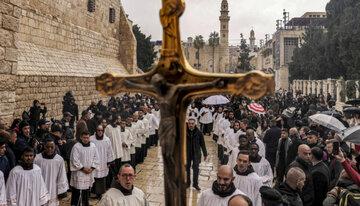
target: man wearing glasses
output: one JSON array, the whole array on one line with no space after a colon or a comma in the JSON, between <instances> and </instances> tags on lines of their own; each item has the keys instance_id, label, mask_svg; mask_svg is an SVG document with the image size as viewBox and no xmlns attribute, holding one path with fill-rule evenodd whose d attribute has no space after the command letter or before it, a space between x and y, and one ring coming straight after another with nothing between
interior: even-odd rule
<instances>
[{"instance_id":1,"label":"man wearing glasses","mask_svg":"<svg viewBox=\"0 0 360 206\"><path fill-rule=\"evenodd\" d=\"M148 202L146 201L144 192L138 188L133 185L136 176L134 168L129 164L125 164L121 166L121 167L117 175L117 179L112 186L103 196L98 205L101 206L117 205L130 206L148 206Z\"/></svg>"}]
</instances>

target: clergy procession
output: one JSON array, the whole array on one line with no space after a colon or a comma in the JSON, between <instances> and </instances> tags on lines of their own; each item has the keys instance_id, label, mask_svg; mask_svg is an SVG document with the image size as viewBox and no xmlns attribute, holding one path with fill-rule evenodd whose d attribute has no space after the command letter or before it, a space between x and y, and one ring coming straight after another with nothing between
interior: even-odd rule
<instances>
[{"instance_id":1,"label":"clergy procession","mask_svg":"<svg viewBox=\"0 0 360 206\"><path fill-rule=\"evenodd\" d=\"M335 110L333 101L329 95L307 96L283 92L271 97L265 97L256 102L243 97L217 95L194 100L187 108L186 157L187 188L198 193L197 206L271 206L276 205L305 206L360 205L359 145L359 110L344 110L344 113ZM48 118L46 105L35 100L29 111L24 111L21 119L15 119L10 126L0 123L0 205L28 206L41 205L90 205L90 200L96 200L96 205L107 206L117 205L126 206L151 205L146 193L134 185L138 169L146 160L149 149L158 147L159 139L160 112L158 103L152 98L139 94L127 94L110 98L106 105L104 101L94 102L80 114L72 91L64 95L63 108L63 119ZM202 162L206 162L210 156L217 159L216 180L210 184L212 188L202 188L199 180ZM216 146L215 153L208 153L209 144ZM64 204L62 200L70 197L69 203Z\"/></svg>"}]
</instances>

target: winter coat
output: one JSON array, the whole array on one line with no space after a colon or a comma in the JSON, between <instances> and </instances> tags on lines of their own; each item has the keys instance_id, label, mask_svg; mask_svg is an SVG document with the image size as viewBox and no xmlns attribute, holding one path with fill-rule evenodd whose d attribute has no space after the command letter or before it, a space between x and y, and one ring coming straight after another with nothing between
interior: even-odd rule
<instances>
[{"instance_id":1,"label":"winter coat","mask_svg":"<svg viewBox=\"0 0 360 206\"><path fill-rule=\"evenodd\" d=\"M289 206L303 206L303 204L298 191L297 191L293 189L285 182L283 182L278 187L274 188L281 193L283 201L284 201L284 205Z\"/></svg>"},{"instance_id":2,"label":"winter coat","mask_svg":"<svg viewBox=\"0 0 360 206\"><path fill-rule=\"evenodd\" d=\"M322 203L326 197L328 191L330 179L330 171L326 164L322 161L313 166L313 167L311 172L313 180L314 191L316 191L314 194L314 199L313 206L317 206L322 204Z\"/></svg>"},{"instance_id":3,"label":"winter coat","mask_svg":"<svg viewBox=\"0 0 360 206\"><path fill-rule=\"evenodd\" d=\"M273 126L275 127L272 127L265 133L263 141L265 144L265 152L266 150L265 156L267 160L268 160L272 167L275 165L276 161L277 148L278 146L279 140L281 136L281 130L279 127Z\"/></svg>"},{"instance_id":4,"label":"winter coat","mask_svg":"<svg viewBox=\"0 0 360 206\"><path fill-rule=\"evenodd\" d=\"M203 134L202 133L197 127L192 131L189 129L187 129L187 159L196 161L200 163L201 161L201 151L202 151L204 156L207 156L207 152Z\"/></svg>"}]
</instances>

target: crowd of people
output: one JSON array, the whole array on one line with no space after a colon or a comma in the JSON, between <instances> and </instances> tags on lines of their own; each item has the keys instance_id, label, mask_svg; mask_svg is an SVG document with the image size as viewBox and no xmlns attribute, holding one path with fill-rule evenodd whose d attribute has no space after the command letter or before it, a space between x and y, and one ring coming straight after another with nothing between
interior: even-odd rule
<instances>
[{"instance_id":1,"label":"crowd of people","mask_svg":"<svg viewBox=\"0 0 360 206\"><path fill-rule=\"evenodd\" d=\"M359 205L360 181L358 158L359 147L342 141L341 135L309 120L309 116L323 111L336 112L330 96L327 100L322 96L305 96L289 93L278 93L274 96L264 98L256 102L264 107L264 112L258 112L250 109L251 99L233 96L227 105L203 105L201 99L196 99L188 108L186 113L187 127L186 137L187 145L187 186L201 191L198 206L288 205L303 206ZM80 114L73 94L69 92L64 95L63 108L63 118L59 120L46 118L47 109L45 104L35 100L29 111L24 112L21 119L15 119L9 128L0 121L0 205L59 205L59 201L71 191L71 205L89 205L90 196L99 199L98 205L147 205L146 194L134 185L137 165L143 163L150 148L158 145L158 132L160 121L160 113L159 106L155 100L147 96L139 94L132 95L126 94L109 100L106 105L103 101L94 102ZM206 160L209 156L204 138L210 138L217 146L217 155L213 154L219 163L217 178L213 183L211 188L200 188L199 184L200 164L202 159ZM358 114L337 117L347 126L353 126L360 123Z\"/></svg>"}]
</instances>

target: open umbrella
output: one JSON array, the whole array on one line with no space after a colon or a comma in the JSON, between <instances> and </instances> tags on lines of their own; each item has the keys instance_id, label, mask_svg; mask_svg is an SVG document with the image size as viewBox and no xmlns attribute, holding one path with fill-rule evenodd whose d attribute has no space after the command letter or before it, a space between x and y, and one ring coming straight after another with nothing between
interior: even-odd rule
<instances>
[{"instance_id":1,"label":"open umbrella","mask_svg":"<svg viewBox=\"0 0 360 206\"><path fill-rule=\"evenodd\" d=\"M346 104L355 105L355 106L360 105L360 99L351 99L353 100L349 100L345 102Z\"/></svg>"},{"instance_id":2,"label":"open umbrella","mask_svg":"<svg viewBox=\"0 0 360 206\"><path fill-rule=\"evenodd\" d=\"M344 139L342 140L345 141L350 142L356 144L360 144L360 125L359 125L352 127L345 130L344 129L343 135Z\"/></svg>"},{"instance_id":3,"label":"open umbrella","mask_svg":"<svg viewBox=\"0 0 360 206\"><path fill-rule=\"evenodd\" d=\"M360 108L356 107L348 107L344 109L343 112L349 114L360 114Z\"/></svg>"},{"instance_id":4,"label":"open umbrella","mask_svg":"<svg viewBox=\"0 0 360 206\"><path fill-rule=\"evenodd\" d=\"M225 96L219 95L215 95L211 96L205 99L202 103L208 105L219 105L226 104L230 102Z\"/></svg>"},{"instance_id":5,"label":"open umbrella","mask_svg":"<svg viewBox=\"0 0 360 206\"><path fill-rule=\"evenodd\" d=\"M332 116L338 119L341 118L342 118L342 114L337 111L333 110L328 110L330 111L322 111L321 114L325 114L331 116Z\"/></svg>"},{"instance_id":6,"label":"open umbrella","mask_svg":"<svg viewBox=\"0 0 360 206\"><path fill-rule=\"evenodd\" d=\"M258 114L265 114L265 110L263 106L257 103L252 103L247 106L249 110Z\"/></svg>"},{"instance_id":7,"label":"open umbrella","mask_svg":"<svg viewBox=\"0 0 360 206\"><path fill-rule=\"evenodd\" d=\"M335 117L324 114L316 114L311 116L308 118L317 124L318 124L325 127L338 132L341 132L346 129L346 128L343 123L342 123L337 119Z\"/></svg>"}]
</instances>

